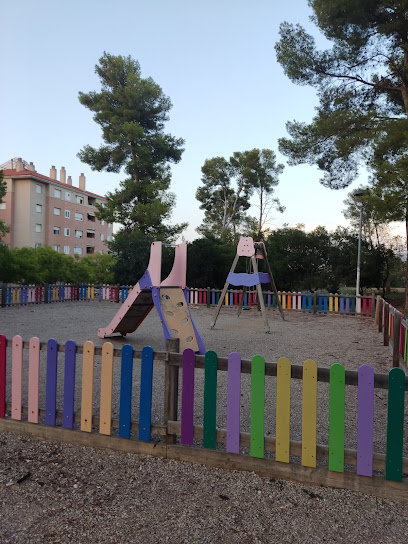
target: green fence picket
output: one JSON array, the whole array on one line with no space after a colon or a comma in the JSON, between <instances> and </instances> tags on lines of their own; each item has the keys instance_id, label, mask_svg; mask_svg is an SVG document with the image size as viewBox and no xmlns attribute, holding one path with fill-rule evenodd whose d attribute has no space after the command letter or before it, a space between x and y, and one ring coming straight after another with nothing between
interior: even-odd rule
<instances>
[{"instance_id":1,"label":"green fence picket","mask_svg":"<svg viewBox=\"0 0 408 544\"><path fill-rule=\"evenodd\" d=\"M329 417L329 470L340 472L344 472L344 447L345 425L345 369L341 364L335 363L330 367L330 386Z\"/></svg>"},{"instance_id":2,"label":"green fence picket","mask_svg":"<svg viewBox=\"0 0 408 544\"><path fill-rule=\"evenodd\" d=\"M203 446L206 448L216 449L216 413L217 379L217 371L218 359L216 351L207 351L205 355L205 371L204 394L204 413L203 424L204 428L203 433Z\"/></svg>"},{"instance_id":3,"label":"green fence picket","mask_svg":"<svg viewBox=\"0 0 408 544\"><path fill-rule=\"evenodd\" d=\"M400 368L393 368L389 373L388 398L387 438L386 449L386 464L385 477L387 480L402 481L403 438L404 416L405 377L405 372Z\"/></svg>"},{"instance_id":4,"label":"green fence picket","mask_svg":"<svg viewBox=\"0 0 408 544\"><path fill-rule=\"evenodd\" d=\"M264 458L264 417L265 395L265 361L263 357L259 355L255 355L252 359L251 368L251 401L250 424L250 455L253 457Z\"/></svg>"}]
</instances>

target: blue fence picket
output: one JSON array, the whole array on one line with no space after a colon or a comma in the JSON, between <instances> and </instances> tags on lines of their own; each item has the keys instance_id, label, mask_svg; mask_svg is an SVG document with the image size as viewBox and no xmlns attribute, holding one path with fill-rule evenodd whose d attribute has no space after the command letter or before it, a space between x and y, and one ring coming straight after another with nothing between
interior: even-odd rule
<instances>
[{"instance_id":1,"label":"blue fence picket","mask_svg":"<svg viewBox=\"0 0 408 544\"><path fill-rule=\"evenodd\" d=\"M119 422L119 436L123 438L130 438L131 422L132 387L133 373L133 347L128 344L123 346L121 356L121 374L120 397Z\"/></svg>"},{"instance_id":2,"label":"blue fence picket","mask_svg":"<svg viewBox=\"0 0 408 544\"><path fill-rule=\"evenodd\" d=\"M151 421L152 390L153 376L153 364L154 352L152 346L145 346L142 351L141 377L140 394L139 428L139 440L148 442L150 441Z\"/></svg>"}]
</instances>

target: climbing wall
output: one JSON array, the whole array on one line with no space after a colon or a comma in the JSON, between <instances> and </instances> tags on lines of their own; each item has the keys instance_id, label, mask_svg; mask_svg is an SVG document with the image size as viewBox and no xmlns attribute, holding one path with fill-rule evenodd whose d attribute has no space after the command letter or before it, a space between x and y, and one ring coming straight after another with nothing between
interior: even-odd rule
<instances>
[{"instance_id":1,"label":"climbing wall","mask_svg":"<svg viewBox=\"0 0 408 544\"><path fill-rule=\"evenodd\" d=\"M172 337L180 339L180 352L187 348L193 349L193 351L198 352L199 348L188 306L182 289L174 287L160 287L160 302L163 317Z\"/></svg>"}]
</instances>

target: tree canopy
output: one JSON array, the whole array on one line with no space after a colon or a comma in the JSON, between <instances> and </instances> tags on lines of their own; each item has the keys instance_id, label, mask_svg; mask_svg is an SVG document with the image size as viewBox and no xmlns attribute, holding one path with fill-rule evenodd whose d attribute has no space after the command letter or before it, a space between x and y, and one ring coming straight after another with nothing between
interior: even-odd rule
<instances>
[{"instance_id":1,"label":"tree canopy","mask_svg":"<svg viewBox=\"0 0 408 544\"><path fill-rule=\"evenodd\" d=\"M176 197L168 191L171 179L170 164L180 162L183 149L184 140L165 133L164 129L172 104L159 85L150 78L142 78L140 64L130 57L114 56L105 52L95 67L101 83L101 92L79 93L79 102L94 113L93 120L101 126L104 144L97 148L87 145L78 153L78 157L96 171L119 172L123 169L128 177L120 183L120 188L107 193L105 205L98 207L98 217L112 223L119 223L122 227L121 233L126 234L134 232L152 235L157 239L170 238L180 233L187 225L168 225Z\"/></svg>"},{"instance_id":2,"label":"tree canopy","mask_svg":"<svg viewBox=\"0 0 408 544\"><path fill-rule=\"evenodd\" d=\"M202 168L202 185L197 189L196 197L205 213L203 224L197 229L200 234L217 236L224 240L236 241L239 235L261 235L273 207L280 211L284 211L278 199L273 196L274 190L279 182L279 176L284 167L280 164L276 164L276 155L271 149L254 149L246 152L234 152L229 161L221 156L206 160ZM258 218L254 218L246 213L251 206L250 197L255 191L258 196L259 204L259 211Z\"/></svg>"},{"instance_id":3,"label":"tree canopy","mask_svg":"<svg viewBox=\"0 0 408 544\"><path fill-rule=\"evenodd\" d=\"M313 21L332 45L330 49L317 51L313 37L300 26L283 22L280 27L281 39L276 45L277 58L289 78L295 83L301 85L310 85L316 88L320 102L316 115L310 124L293 121L286 123L290 138L280 138L279 149L288 156L290 165L303 163L316 164L323 172L322 183L328 187L339 188L348 186L357 176L359 164L363 163L375 171L382 170L383 176L388 176L387 166L379 160L384 151L389 153L393 163L403 159L405 175L407 171L406 157L408 138L408 1L402 0L390 3L383 0L372 1L362 0L308 0L314 12Z\"/></svg>"},{"instance_id":4,"label":"tree canopy","mask_svg":"<svg viewBox=\"0 0 408 544\"><path fill-rule=\"evenodd\" d=\"M279 139L279 150L289 157L289 164L294 165L303 163L316 164L323 173L321 181L326 187L345 188L357 177L362 163L372 174L370 180L371 190L370 205L384 222L405 221L408 234L408 0L398 0L392 3L382 0L308 0L314 12L313 21L331 44L331 48L321 51L317 50L314 38L300 26L283 22L280 27L281 40L275 45L278 60L289 78L298 85L310 85L316 88L319 100L316 114L310 124L290 120L286 125L290 138ZM408 311L408 259L406 273L406 299L405 306ZM408 235L405 244L408 251Z\"/></svg>"}]
</instances>

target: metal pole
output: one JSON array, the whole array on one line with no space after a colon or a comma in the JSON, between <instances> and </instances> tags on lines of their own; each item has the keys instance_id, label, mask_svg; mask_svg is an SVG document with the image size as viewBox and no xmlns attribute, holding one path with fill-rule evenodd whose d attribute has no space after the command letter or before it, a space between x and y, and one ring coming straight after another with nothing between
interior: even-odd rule
<instances>
[{"instance_id":1,"label":"metal pole","mask_svg":"<svg viewBox=\"0 0 408 544\"><path fill-rule=\"evenodd\" d=\"M360 278L361 256L361 249L362 227L362 215L363 209L361 205L360 210L359 228L358 247L357 266L356 289L356 314L361 314L361 308L360 287Z\"/></svg>"}]
</instances>

